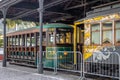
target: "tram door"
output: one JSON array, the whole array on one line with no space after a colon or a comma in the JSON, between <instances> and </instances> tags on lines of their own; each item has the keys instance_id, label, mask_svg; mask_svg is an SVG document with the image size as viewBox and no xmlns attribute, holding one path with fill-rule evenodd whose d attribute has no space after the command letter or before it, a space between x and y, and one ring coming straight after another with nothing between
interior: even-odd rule
<instances>
[{"instance_id":1,"label":"tram door","mask_svg":"<svg viewBox=\"0 0 120 80\"><path fill-rule=\"evenodd\" d=\"M84 25L79 25L77 28L77 44L76 48L77 46L77 51L81 52L83 55L83 50L84 38ZM77 54L77 63L80 63L81 61L81 55L79 54ZM77 67L79 71L81 66L81 65L78 65Z\"/></svg>"},{"instance_id":2,"label":"tram door","mask_svg":"<svg viewBox=\"0 0 120 80\"><path fill-rule=\"evenodd\" d=\"M84 24L83 26L82 24L78 26L77 29L77 51L81 52L82 53L83 53L83 49L84 39Z\"/></svg>"}]
</instances>

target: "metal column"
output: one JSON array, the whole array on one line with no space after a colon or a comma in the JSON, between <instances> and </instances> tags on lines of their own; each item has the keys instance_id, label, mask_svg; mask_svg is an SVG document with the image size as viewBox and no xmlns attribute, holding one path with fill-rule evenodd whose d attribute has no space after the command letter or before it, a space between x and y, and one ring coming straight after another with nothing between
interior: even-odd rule
<instances>
[{"instance_id":1,"label":"metal column","mask_svg":"<svg viewBox=\"0 0 120 80\"><path fill-rule=\"evenodd\" d=\"M38 66L37 69L38 67L38 72L39 74L43 74L43 63L42 58L43 60L43 55L42 42L42 37L43 23L43 6L44 0L39 0L39 11L38 9L39 13L39 20L40 30L39 35L40 33L40 39L39 52L39 57L38 61L39 60Z\"/></svg>"},{"instance_id":2,"label":"metal column","mask_svg":"<svg viewBox=\"0 0 120 80\"><path fill-rule=\"evenodd\" d=\"M2 66L5 67L7 66L6 61L7 61L7 57L6 53L7 55L6 51L6 47L7 49L6 44L6 17L8 8L7 7L3 7L1 10L3 15L3 23L4 27L3 25L3 31L4 43L4 47L3 54L4 52L3 58L3 62Z\"/></svg>"}]
</instances>

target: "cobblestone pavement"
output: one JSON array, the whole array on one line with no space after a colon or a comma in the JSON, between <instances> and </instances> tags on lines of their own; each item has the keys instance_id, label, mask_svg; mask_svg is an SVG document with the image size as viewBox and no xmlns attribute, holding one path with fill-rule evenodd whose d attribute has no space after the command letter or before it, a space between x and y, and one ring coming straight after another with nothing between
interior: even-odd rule
<instances>
[{"instance_id":1,"label":"cobblestone pavement","mask_svg":"<svg viewBox=\"0 0 120 80\"><path fill-rule=\"evenodd\" d=\"M60 74L62 73L55 75L54 72L50 71L44 71L44 74L39 74L37 73L37 69L33 68L30 68L21 66L11 65L7 64L7 67L5 68L2 67L2 62L0 62L0 80L80 80L79 77L79 76L64 74Z\"/></svg>"}]
</instances>

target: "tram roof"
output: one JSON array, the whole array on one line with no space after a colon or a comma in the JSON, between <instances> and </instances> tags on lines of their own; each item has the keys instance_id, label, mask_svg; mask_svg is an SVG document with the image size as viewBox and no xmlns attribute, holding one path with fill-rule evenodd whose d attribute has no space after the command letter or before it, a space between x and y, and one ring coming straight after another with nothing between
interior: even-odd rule
<instances>
[{"instance_id":1,"label":"tram roof","mask_svg":"<svg viewBox=\"0 0 120 80\"><path fill-rule=\"evenodd\" d=\"M43 28L74 28L71 26L66 24L60 23L50 23L52 24L47 24L43 25Z\"/></svg>"},{"instance_id":2,"label":"tram roof","mask_svg":"<svg viewBox=\"0 0 120 80\"><path fill-rule=\"evenodd\" d=\"M39 32L39 28L38 30L39 27L37 26L35 27L24 29L19 30L12 32L7 33L7 36L12 36L19 35L32 33ZM47 31L45 30L47 29L43 29L43 32Z\"/></svg>"},{"instance_id":3,"label":"tram roof","mask_svg":"<svg viewBox=\"0 0 120 80\"><path fill-rule=\"evenodd\" d=\"M7 33L7 36L10 35L8 36L13 35L18 35L22 34L31 33L38 32L40 27L41 26L35 26L35 27L24 29L23 29L16 31ZM45 32L47 28L74 28L71 26L66 24L60 23L49 23L51 24L47 24L43 25L43 32Z\"/></svg>"},{"instance_id":4,"label":"tram roof","mask_svg":"<svg viewBox=\"0 0 120 80\"><path fill-rule=\"evenodd\" d=\"M86 13L87 14L85 18L80 19L74 22L78 23L76 22L81 22L85 20L97 17L105 16L109 15L116 14L120 13L120 3L116 3L118 4L112 4L108 6L103 7L95 9Z\"/></svg>"},{"instance_id":5,"label":"tram roof","mask_svg":"<svg viewBox=\"0 0 120 80\"><path fill-rule=\"evenodd\" d=\"M89 0L44 0L44 8L45 8L43 17L44 19L43 18L44 23L52 23L50 22L65 23L70 24L79 19L86 17L85 14L87 12L93 10L93 8L97 8L102 7L98 5L104 5L112 2L113 4L113 2L118 3L119 0L91 0L93 1ZM38 0L4 0L0 1L0 10L3 7L8 6L12 6L8 9L7 18L12 19L19 19L27 21L33 21L38 22L39 20L39 16L38 11L39 5ZM2 13L0 13L0 18L3 18ZM96 6L98 7L95 7Z\"/></svg>"}]
</instances>

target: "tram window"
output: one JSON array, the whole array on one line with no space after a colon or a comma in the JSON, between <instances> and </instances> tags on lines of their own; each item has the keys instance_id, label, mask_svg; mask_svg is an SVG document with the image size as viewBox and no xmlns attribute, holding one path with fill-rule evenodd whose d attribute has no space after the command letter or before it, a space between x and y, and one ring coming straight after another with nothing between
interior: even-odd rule
<instances>
[{"instance_id":1,"label":"tram window","mask_svg":"<svg viewBox=\"0 0 120 80\"><path fill-rule=\"evenodd\" d=\"M16 40L15 42L15 37L13 37L13 44L11 45L15 46L16 42L15 44Z\"/></svg>"},{"instance_id":2,"label":"tram window","mask_svg":"<svg viewBox=\"0 0 120 80\"><path fill-rule=\"evenodd\" d=\"M103 23L103 28L102 26L103 30L103 41L101 42L106 43L112 43L112 22L107 22Z\"/></svg>"},{"instance_id":3,"label":"tram window","mask_svg":"<svg viewBox=\"0 0 120 80\"><path fill-rule=\"evenodd\" d=\"M32 37L32 46L35 46L35 37Z\"/></svg>"},{"instance_id":4,"label":"tram window","mask_svg":"<svg viewBox=\"0 0 120 80\"><path fill-rule=\"evenodd\" d=\"M67 34L66 32L66 43L72 43L72 39L71 41L72 38L72 35L69 31Z\"/></svg>"},{"instance_id":5,"label":"tram window","mask_svg":"<svg viewBox=\"0 0 120 80\"><path fill-rule=\"evenodd\" d=\"M54 42L54 34L55 28L49 28L48 31L47 35L48 33L48 42L49 44L53 44Z\"/></svg>"},{"instance_id":6,"label":"tram window","mask_svg":"<svg viewBox=\"0 0 120 80\"><path fill-rule=\"evenodd\" d=\"M12 45L12 38L9 38L9 45Z\"/></svg>"},{"instance_id":7,"label":"tram window","mask_svg":"<svg viewBox=\"0 0 120 80\"><path fill-rule=\"evenodd\" d=\"M20 46L22 46L22 36L20 39Z\"/></svg>"},{"instance_id":8,"label":"tram window","mask_svg":"<svg viewBox=\"0 0 120 80\"><path fill-rule=\"evenodd\" d=\"M22 38L22 46L25 46L25 35L23 35Z\"/></svg>"},{"instance_id":9,"label":"tram window","mask_svg":"<svg viewBox=\"0 0 120 80\"><path fill-rule=\"evenodd\" d=\"M120 43L120 35L119 37L120 31L120 21L116 21L116 42L119 43Z\"/></svg>"},{"instance_id":10,"label":"tram window","mask_svg":"<svg viewBox=\"0 0 120 80\"><path fill-rule=\"evenodd\" d=\"M57 34L56 35L56 43L64 43L65 41L64 37L65 39L65 35L63 33L59 33Z\"/></svg>"},{"instance_id":11,"label":"tram window","mask_svg":"<svg viewBox=\"0 0 120 80\"><path fill-rule=\"evenodd\" d=\"M68 43L73 43L71 41L71 37L72 37L70 32L59 32L61 33L57 33L56 36L56 43L61 43L59 44Z\"/></svg>"},{"instance_id":12,"label":"tram window","mask_svg":"<svg viewBox=\"0 0 120 80\"><path fill-rule=\"evenodd\" d=\"M91 38L92 36L92 44L100 44L100 24L92 24L91 27L91 32L92 30L91 34L92 32Z\"/></svg>"},{"instance_id":13,"label":"tram window","mask_svg":"<svg viewBox=\"0 0 120 80\"><path fill-rule=\"evenodd\" d=\"M18 37L16 37L16 45L17 47L19 43L18 42Z\"/></svg>"},{"instance_id":14,"label":"tram window","mask_svg":"<svg viewBox=\"0 0 120 80\"><path fill-rule=\"evenodd\" d=\"M50 41L48 42L54 42L54 37L52 32L50 35L49 33L49 39Z\"/></svg>"},{"instance_id":15,"label":"tram window","mask_svg":"<svg viewBox=\"0 0 120 80\"><path fill-rule=\"evenodd\" d=\"M27 40L27 46L30 46L30 37L28 37Z\"/></svg>"},{"instance_id":16,"label":"tram window","mask_svg":"<svg viewBox=\"0 0 120 80\"><path fill-rule=\"evenodd\" d=\"M60 34L56 34L56 43L60 43Z\"/></svg>"},{"instance_id":17,"label":"tram window","mask_svg":"<svg viewBox=\"0 0 120 80\"><path fill-rule=\"evenodd\" d=\"M45 43L47 41L48 45L52 45L54 42L55 44L54 39L54 32L48 32L47 35L48 36L47 39L49 40L46 40L46 38L44 38Z\"/></svg>"},{"instance_id":18,"label":"tram window","mask_svg":"<svg viewBox=\"0 0 120 80\"><path fill-rule=\"evenodd\" d=\"M37 36L37 46L41 45L40 44L40 36Z\"/></svg>"},{"instance_id":19,"label":"tram window","mask_svg":"<svg viewBox=\"0 0 120 80\"><path fill-rule=\"evenodd\" d=\"M11 47L12 43L12 38L7 38L10 39L7 41L9 41L8 43Z\"/></svg>"},{"instance_id":20,"label":"tram window","mask_svg":"<svg viewBox=\"0 0 120 80\"><path fill-rule=\"evenodd\" d=\"M42 40L43 42L41 43L45 44L46 42L46 33L43 33L43 37Z\"/></svg>"}]
</instances>

